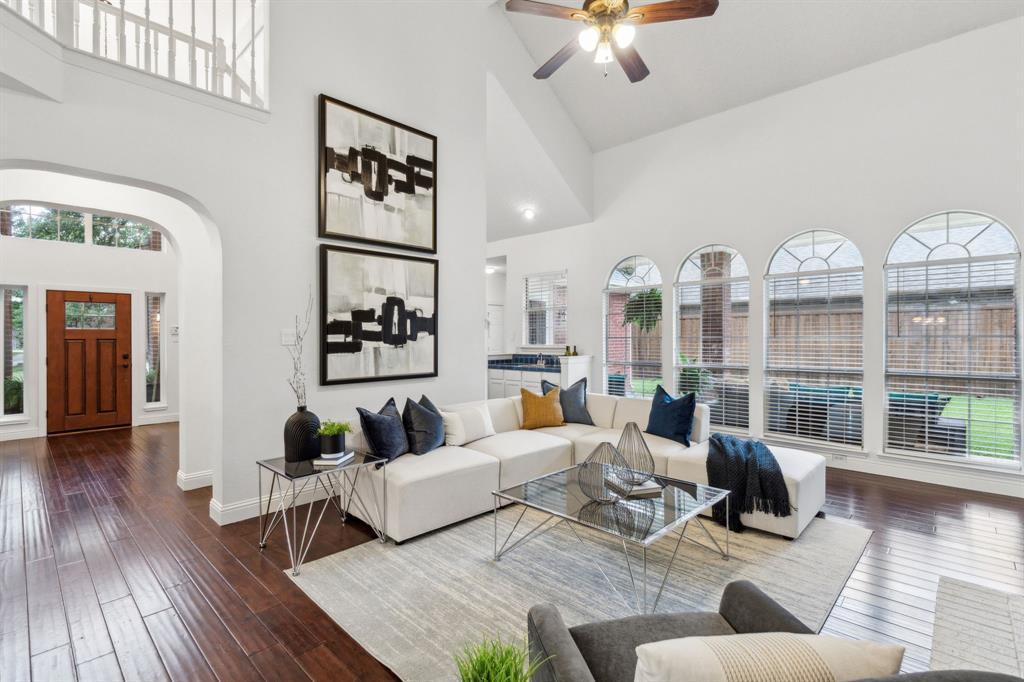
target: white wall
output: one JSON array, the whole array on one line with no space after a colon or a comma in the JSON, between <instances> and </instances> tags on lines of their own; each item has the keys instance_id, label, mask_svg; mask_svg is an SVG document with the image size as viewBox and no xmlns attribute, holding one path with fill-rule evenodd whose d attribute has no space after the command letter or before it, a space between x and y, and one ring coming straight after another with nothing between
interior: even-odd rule
<instances>
[{"instance_id":1,"label":"white wall","mask_svg":"<svg viewBox=\"0 0 1024 682\"><path fill-rule=\"evenodd\" d=\"M595 158L596 220L591 224L488 244L488 255L508 257L507 328L519 335L521 327L516 284L524 274L567 268L569 281L568 322L569 341L600 358L602 353L602 292L611 269L623 257L639 253L653 258L669 282L687 253L707 243L724 243L740 250L753 273L762 273L775 248L790 235L815 227L843 232L857 244L865 258L865 457L834 458L833 464L1020 494L1024 491L1020 478L999 478L973 471L940 469L882 457L882 348L883 296L882 267L889 244L905 226L930 213L952 209L979 210L1001 219L1022 239L1024 223L1024 18L982 29L600 153ZM761 435L762 418L761 383L763 315L751 315L751 422L753 435ZM762 280L752 277L751 301L762 301ZM664 319L672 319L672 296L665 296ZM665 342L663 358L666 367L672 361L671 343ZM595 363L594 385L600 385L600 363Z\"/></svg>"},{"instance_id":2,"label":"white wall","mask_svg":"<svg viewBox=\"0 0 1024 682\"><path fill-rule=\"evenodd\" d=\"M0 440L41 436L46 434L46 377L43 362L46 353L45 310L46 290L73 290L129 293L132 297L132 355L134 359L132 377L132 422L137 425L178 420L178 343L167 334L171 326L177 325L178 292L176 260L172 245L166 243L162 252L142 251L99 246L7 237L0 237L0 283L27 287L26 310L26 407L24 415L0 422ZM145 296L148 292L165 294L161 312L163 368L161 404L146 407L145 366L146 333Z\"/></svg>"},{"instance_id":3,"label":"white wall","mask_svg":"<svg viewBox=\"0 0 1024 682\"><path fill-rule=\"evenodd\" d=\"M484 397L484 272L486 208L485 151L486 73L491 69L514 99L525 92L536 95L522 113L536 129L558 105L549 88L530 79L535 66L510 28L500 6L481 2L324 2L293 0L270 3L270 84L272 111L268 117L227 105L202 106L192 92L177 97L173 83L141 88L145 76L128 75L116 66L76 54L66 60L59 103L11 90L0 90L0 160L26 160L66 165L108 178L123 177L143 187L161 187L217 226L220 240L210 250L218 257L223 250L223 285L209 285L210 310L223 309L222 334L187 338L206 325L182 326L182 371L195 372L194 388L207 372L222 378L223 400L217 382L192 406L181 404L183 446L190 408L213 416L218 428L196 435L195 446L213 471L213 516L223 522L256 514L256 459L280 455L283 423L296 405L285 381L289 371L288 355L280 345L280 332L304 306L308 289L316 284L316 96L322 92L438 135L438 230L440 270L439 331L439 378L310 389L309 408L323 417L354 420L356 405L378 407L388 398L427 393L440 404ZM223 366L194 362L186 351L186 343L203 344L223 353ZM579 176L590 157L563 139L563 164ZM306 350L308 374L317 376L317 337L311 333ZM565 118L563 111L557 124L537 137L555 139ZM197 215L179 217L168 207L167 220L198 220ZM182 299L182 315L202 313ZM144 207L135 205L125 212L147 218ZM143 202L141 190L124 200ZM182 287L204 285L182 279ZM181 393L189 391L183 373Z\"/></svg>"}]
</instances>

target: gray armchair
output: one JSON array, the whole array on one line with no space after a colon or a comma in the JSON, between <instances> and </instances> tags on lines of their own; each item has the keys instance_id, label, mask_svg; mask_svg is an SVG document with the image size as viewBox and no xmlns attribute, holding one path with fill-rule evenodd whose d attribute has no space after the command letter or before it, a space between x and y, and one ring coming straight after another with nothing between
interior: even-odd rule
<instances>
[{"instance_id":1,"label":"gray armchair","mask_svg":"<svg viewBox=\"0 0 1024 682\"><path fill-rule=\"evenodd\" d=\"M767 632L787 632L813 634L802 622L748 581L735 581L726 586L717 612L704 612L642 615L567 628L555 606L548 604L535 605L528 613L528 633L532 659L548 659L534 675L533 682L619 682L633 679L637 662L635 647L646 643L689 636L701 636Z\"/></svg>"},{"instance_id":2,"label":"gray armchair","mask_svg":"<svg viewBox=\"0 0 1024 682\"><path fill-rule=\"evenodd\" d=\"M545 660L533 677L533 682L622 682L634 679L637 660L635 650L640 644L691 636L705 636L767 632L789 632L801 634L814 634L803 623L749 581L735 581L726 586L717 612L703 612L641 615L567 628L555 606L543 604L532 607L528 614L528 632L531 660ZM860 682L1012 682L1020 678L993 673L954 670L917 673Z\"/></svg>"}]
</instances>

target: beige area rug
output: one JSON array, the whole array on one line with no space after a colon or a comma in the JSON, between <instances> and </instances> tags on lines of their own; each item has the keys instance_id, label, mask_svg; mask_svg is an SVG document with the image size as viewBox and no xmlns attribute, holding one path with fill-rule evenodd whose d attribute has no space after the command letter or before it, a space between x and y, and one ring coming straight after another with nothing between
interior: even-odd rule
<instances>
[{"instance_id":1,"label":"beige area rug","mask_svg":"<svg viewBox=\"0 0 1024 682\"><path fill-rule=\"evenodd\" d=\"M564 525L531 540L493 562L493 519L487 514L400 545L369 542L304 565L294 581L350 635L406 682L455 679L452 657L466 645L487 638L526 642L526 613L533 604L550 601L558 606L568 626L634 614L588 557L595 558L623 597L632 598L633 594L621 547L609 537L576 527L587 546L583 546ZM683 541L657 611L716 610L725 585L736 579L750 579L814 629L820 629L872 533L867 529L833 520L815 519L797 541L754 531L731 535L731 559L725 560L718 554ZM676 542L664 537L648 550L649 578L655 592ZM518 507L502 510L498 527L507 534L519 512ZM517 534L531 527L544 516L530 511ZM724 544L725 529L704 521L714 536ZM704 534L692 524L686 536L698 539Z\"/></svg>"},{"instance_id":2,"label":"beige area rug","mask_svg":"<svg viewBox=\"0 0 1024 682\"><path fill-rule=\"evenodd\" d=\"M931 670L964 669L992 671L1024 677L1024 584L1020 594L1013 594L941 576L938 587L932 649Z\"/></svg>"}]
</instances>

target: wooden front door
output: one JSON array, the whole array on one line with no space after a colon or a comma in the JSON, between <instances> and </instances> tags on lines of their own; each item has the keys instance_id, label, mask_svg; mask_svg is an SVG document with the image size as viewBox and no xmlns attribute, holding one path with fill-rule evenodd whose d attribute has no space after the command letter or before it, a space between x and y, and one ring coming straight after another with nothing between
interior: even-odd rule
<instances>
[{"instance_id":1,"label":"wooden front door","mask_svg":"<svg viewBox=\"0 0 1024 682\"><path fill-rule=\"evenodd\" d=\"M131 295L64 291L47 291L47 430L50 434L71 431L131 425Z\"/></svg>"}]
</instances>

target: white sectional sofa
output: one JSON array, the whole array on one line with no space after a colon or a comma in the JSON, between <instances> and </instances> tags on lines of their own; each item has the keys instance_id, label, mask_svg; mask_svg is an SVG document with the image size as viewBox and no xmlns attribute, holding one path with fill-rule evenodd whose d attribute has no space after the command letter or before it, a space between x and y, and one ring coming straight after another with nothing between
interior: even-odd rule
<instances>
[{"instance_id":1,"label":"white sectional sofa","mask_svg":"<svg viewBox=\"0 0 1024 682\"><path fill-rule=\"evenodd\" d=\"M588 393L587 406L595 426L574 424L523 431L521 399L503 398L484 401L497 434L458 447L445 446L424 455L406 454L387 464L387 504L386 533L398 543L493 509L492 491L517 485L529 480L582 462L602 441L617 443L623 427L632 420L645 429L651 401ZM746 526L796 539L823 506L825 499L825 457L800 450L771 446L785 478L793 510L789 517L778 517L758 512L740 516ZM706 460L710 430L708 405L696 405L690 448L651 434L643 433L655 462L656 474L699 483L707 483ZM362 499L369 501L373 484L379 498L383 499L383 472L378 469L358 482ZM366 442L357 431L352 438L353 447L365 452ZM462 404L441 408L446 411L469 406Z\"/></svg>"}]
</instances>

